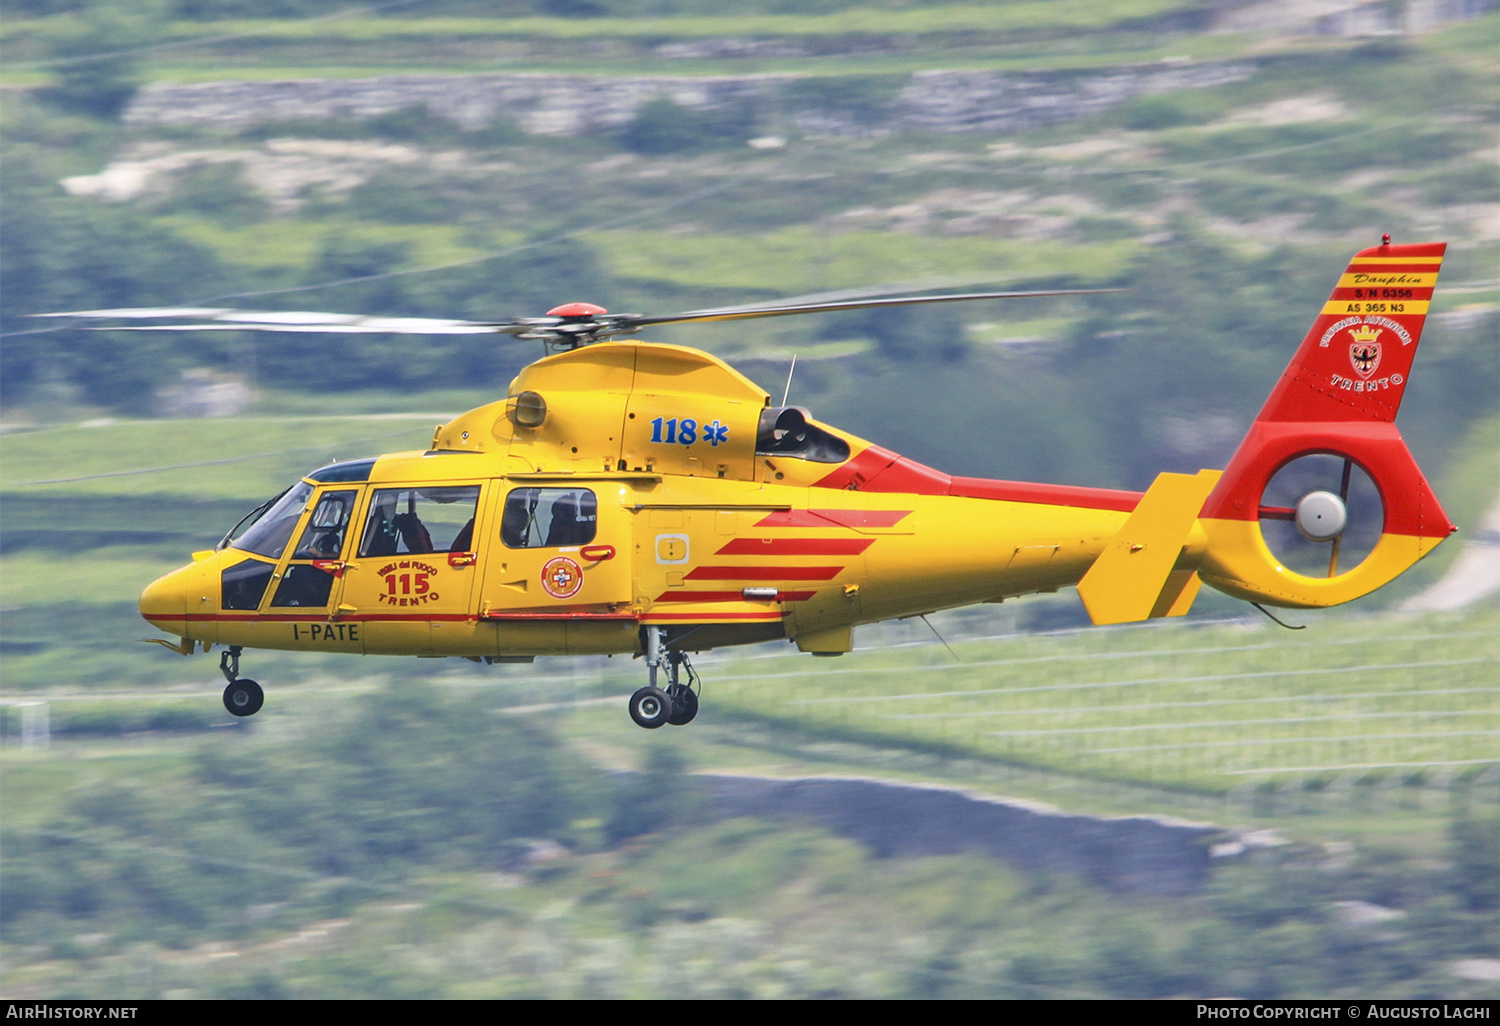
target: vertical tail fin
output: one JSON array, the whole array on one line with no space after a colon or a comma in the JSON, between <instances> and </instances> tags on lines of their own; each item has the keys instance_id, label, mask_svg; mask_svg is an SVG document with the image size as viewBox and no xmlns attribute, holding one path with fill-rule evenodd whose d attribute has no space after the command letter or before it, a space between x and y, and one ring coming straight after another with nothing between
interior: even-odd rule
<instances>
[{"instance_id":1,"label":"vertical tail fin","mask_svg":"<svg viewBox=\"0 0 1500 1026\"><path fill-rule=\"evenodd\" d=\"M1387 245L1364 250L1354 256L1260 414L1257 421L1334 421L1357 420L1393 421L1401 402L1447 244Z\"/></svg>"}]
</instances>

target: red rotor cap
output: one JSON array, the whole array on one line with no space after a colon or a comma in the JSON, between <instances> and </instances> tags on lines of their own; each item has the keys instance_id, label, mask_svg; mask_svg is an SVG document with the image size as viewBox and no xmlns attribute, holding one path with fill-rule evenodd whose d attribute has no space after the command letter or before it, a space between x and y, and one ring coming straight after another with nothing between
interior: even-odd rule
<instances>
[{"instance_id":1,"label":"red rotor cap","mask_svg":"<svg viewBox=\"0 0 1500 1026\"><path fill-rule=\"evenodd\" d=\"M580 317L585 318L605 314L609 312L604 308L594 304L579 302L574 302L558 306L548 311L546 316L566 317Z\"/></svg>"}]
</instances>

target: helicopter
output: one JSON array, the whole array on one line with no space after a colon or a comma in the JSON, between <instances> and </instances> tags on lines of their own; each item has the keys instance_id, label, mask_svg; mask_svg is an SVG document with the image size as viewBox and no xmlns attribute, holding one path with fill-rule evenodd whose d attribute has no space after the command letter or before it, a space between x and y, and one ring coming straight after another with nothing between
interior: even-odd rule
<instances>
[{"instance_id":1,"label":"helicopter","mask_svg":"<svg viewBox=\"0 0 1500 1026\"><path fill-rule=\"evenodd\" d=\"M531 662L538 656L618 654L644 658L647 681L627 702L633 722L650 729L693 721L702 687L689 656L714 648L786 639L817 657L851 652L855 626L1075 586L1095 625L1186 615L1203 584L1262 607L1317 608L1349 602L1393 580L1455 531L1394 425L1447 244L1392 245L1389 237L1353 257L1225 469L1160 474L1144 492L951 476L815 419L806 408L784 405L721 359L696 349L615 337L660 324L708 322L885 306L1101 291L997 292L735 307L650 318L572 302L537 317L491 322L202 308L99 310L46 315L136 321L132 329L508 335L542 341L549 354L521 370L504 397L437 426L428 448L332 463L314 470L245 517L213 548L147 586L138 602L142 617L179 641L147 639L185 655L223 645L224 707L243 718L263 707L264 689L239 671L245 648L466 658L489 663Z\"/></svg>"}]
</instances>

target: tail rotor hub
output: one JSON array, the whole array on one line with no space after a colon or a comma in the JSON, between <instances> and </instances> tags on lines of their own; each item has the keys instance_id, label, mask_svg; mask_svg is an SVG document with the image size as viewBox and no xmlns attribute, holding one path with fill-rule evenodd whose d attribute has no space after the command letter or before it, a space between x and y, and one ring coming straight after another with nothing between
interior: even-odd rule
<instances>
[{"instance_id":1,"label":"tail rotor hub","mask_svg":"<svg viewBox=\"0 0 1500 1026\"><path fill-rule=\"evenodd\" d=\"M1304 576L1320 578L1338 577L1359 565L1373 549L1384 526L1384 509L1379 489L1363 466L1342 454L1325 452L1300 455L1280 467L1263 490L1260 509L1261 536L1282 567Z\"/></svg>"},{"instance_id":2,"label":"tail rotor hub","mask_svg":"<svg viewBox=\"0 0 1500 1026\"><path fill-rule=\"evenodd\" d=\"M1295 508L1294 521L1302 536L1311 542L1328 542L1340 536L1348 525L1348 512L1346 502L1339 496L1329 491L1317 490L1304 495L1298 502Z\"/></svg>"}]
</instances>

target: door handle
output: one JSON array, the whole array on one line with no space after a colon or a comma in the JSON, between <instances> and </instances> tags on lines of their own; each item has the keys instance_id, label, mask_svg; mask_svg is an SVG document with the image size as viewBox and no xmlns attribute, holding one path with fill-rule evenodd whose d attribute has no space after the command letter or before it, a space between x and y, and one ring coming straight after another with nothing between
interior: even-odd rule
<instances>
[{"instance_id":1,"label":"door handle","mask_svg":"<svg viewBox=\"0 0 1500 1026\"><path fill-rule=\"evenodd\" d=\"M477 555L473 552L451 552L447 554L450 567L457 568L465 567L471 565L477 561Z\"/></svg>"},{"instance_id":2,"label":"door handle","mask_svg":"<svg viewBox=\"0 0 1500 1026\"><path fill-rule=\"evenodd\" d=\"M586 561L601 562L609 560L615 557L616 553L614 546L606 544L583 546L579 551L580 556Z\"/></svg>"}]
</instances>

